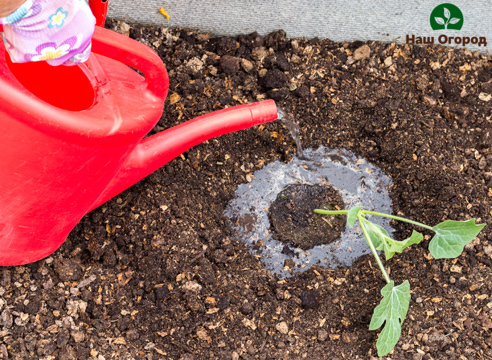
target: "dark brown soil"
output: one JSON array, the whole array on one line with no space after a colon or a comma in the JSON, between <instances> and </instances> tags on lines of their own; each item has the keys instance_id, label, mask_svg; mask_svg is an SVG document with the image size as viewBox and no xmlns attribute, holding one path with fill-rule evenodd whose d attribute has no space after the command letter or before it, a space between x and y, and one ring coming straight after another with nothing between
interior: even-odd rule
<instances>
[{"instance_id":1,"label":"dark brown soil","mask_svg":"<svg viewBox=\"0 0 492 360\"><path fill-rule=\"evenodd\" d=\"M345 209L345 205L341 196L331 185L325 185L293 184L288 186L280 192L270 208L269 213L273 238L284 243L293 245L302 249L307 250L322 244L329 244L340 238L341 233L345 230L346 219L341 216L326 216L313 213L313 209L323 209L340 210Z\"/></svg>"},{"instance_id":2,"label":"dark brown soil","mask_svg":"<svg viewBox=\"0 0 492 360\"><path fill-rule=\"evenodd\" d=\"M378 332L368 330L369 320L385 283L372 257L364 256L353 267L330 270L319 267L281 281L263 269L260 259L248 253L246 245L231 238L230 221L222 214L238 185L254 176L254 171L275 160L288 161L297 150L286 129L278 121L214 139L194 147L127 191L85 216L60 249L47 259L28 265L0 269L0 358L19 359L372 359ZM155 28L131 28L130 36L156 49L169 69L171 84L164 114L155 132L217 109L272 97L299 120L302 143L305 148L324 146L348 149L381 167L393 180L392 196L394 213L431 225L446 219L465 220L476 216L478 223L491 222L492 176L492 140L490 98L492 91L492 67L488 56L437 46L422 47L371 42L335 43L327 39L287 40L282 30L263 37L255 34L218 38L192 31ZM434 260L427 254L428 239L385 262L396 284L409 279L413 296L399 343L387 359L492 359L492 252L491 229L488 225L457 260ZM397 238L409 237L413 226L395 223ZM371 54L358 50L368 45Z\"/></svg>"}]
</instances>

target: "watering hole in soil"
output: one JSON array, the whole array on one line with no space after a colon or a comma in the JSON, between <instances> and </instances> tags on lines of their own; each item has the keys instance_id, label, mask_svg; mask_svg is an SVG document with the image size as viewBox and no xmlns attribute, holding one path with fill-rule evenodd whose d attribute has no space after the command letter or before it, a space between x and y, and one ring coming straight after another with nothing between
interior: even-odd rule
<instances>
[{"instance_id":1,"label":"watering hole in soil","mask_svg":"<svg viewBox=\"0 0 492 360\"><path fill-rule=\"evenodd\" d=\"M344 216L327 216L314 213L313 208L332 209L342 210L345 206L342 198L338 191L328 184L319 185L303 184L290 184L279 193L269 209L269 218L271 223L272 237L280 242L307 250L317 245L325 244L329 244L340 238L341 234L345 229L346 222Z\"/></svg>"},{"instance_id":2,"label":"watering hole in soil","mask_svg":"<svg viewBox=\"0 0 492 360\"><path fill-rule=\"evenodd\" d=\"M235 197L228 205L224 213L231 221L235 238L246 243L253 254L260 256L265 267L282 278L308 270L313 264L333 269L339 266L349 266L359 257L370 252L362 233L357 227L345 227L346 216L335 216L324 217L312 214L314 208L337 209L348 209L360 205L363 209L392 214L392 207L389 191L392 185L391 179L384 172L374 165L344 149L331 149L322 146L317 149L302 149L297 125L292 118L279 111L279 118L283 120L297 144L298 153L289 163L276 161L255 172L251 182L239 186L235 193ZM384 227L391 235L393 231L388 218L372 217L372 221Z\"/></svg>"}]
</instances>

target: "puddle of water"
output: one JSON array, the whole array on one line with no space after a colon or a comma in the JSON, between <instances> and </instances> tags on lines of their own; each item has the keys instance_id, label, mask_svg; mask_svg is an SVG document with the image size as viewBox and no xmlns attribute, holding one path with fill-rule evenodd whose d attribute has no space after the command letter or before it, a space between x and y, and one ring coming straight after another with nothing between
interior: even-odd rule
<instances>
[{"instance_id":1,"label":"puddle of water","mask_svg":"<svg viewBox=\"0 0 492 360\"><path fill-rule=\"evenodd\" d=\"M339 266L350 266L358 257L371 252L357 224L354 228L346 227L339 240L327 245L320 245L306 251L286 245L272 238L268 214L269 208L280 192L287 186L294 183L317 184L330 184L340 193L347 209L358 205L364 209L392 214L392 208L389 192L392 182L379 168L345 150L334 150L322 147L317 150L307 149L304 153L305 158L295 157L290 163L274 162L254 173L255 178L251 183L241 184L235 192L235 197L228 205L224 214L231 219L235 238L249 245L251 253L262 256L262 260L266 268L282 278L291 276L298 272L306 271L314 264L329 268L335 268ZM372 216L371 221L383 226L391 236L393 231L387 218ZM284 261L291 259L297 264L291 272L284 270Z\"/></svg>"}]
</instances>

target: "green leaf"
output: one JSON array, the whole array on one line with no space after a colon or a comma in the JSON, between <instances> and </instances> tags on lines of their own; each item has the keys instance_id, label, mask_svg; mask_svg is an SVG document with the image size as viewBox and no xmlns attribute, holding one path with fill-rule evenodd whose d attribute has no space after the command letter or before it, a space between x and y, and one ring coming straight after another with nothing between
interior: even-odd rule
<instances>
[{"instance_id":1,"label":"green leaf","mask_svg":"<svg viewBox=\"0 0 492 360\"><path fill-rule=\"evenodd\" d=\"M456 258L462 253L465 245L472 241L486 224L475 224L475 218L465 221L459 221L447 220L438 224L432 228L436 233L429 244L429 251L435 259L448 258Z\"/></svg>"},{"instance_id":2,"label":"green leaf","mask_svg":"<svg viewBox=\"0 0 492 360\"><path fill-rule=\"evenodd\" d=\"M361 208L361 206L355 206L348 211L347 216L347 222L348 226L353 227L357 218L358 213Z\"/></svg>"},{"instance_id":3,"label":"green leaf","mask_svg":"<svg viewBox=\"0 0 492 360\"><path fill-rule=\"evenodd\" d=\"M378 250L384 250L386 260L391 259L395 253L399 253L403 252L403 250L412 245L420 242L423 240L423 236L420 232L413 231L411 236L407 239L400 241L395 240L390 237L388 233L384 228L379 225L366 220L368 226L366 228L377 251ZM376 244L373 238L376 239Z\"/></svg>"},{"instance_id":4,"label":"green leaf","mask_svg":"<svg viewBox=\"0 0 492 360\"><path fill-rule=\"evenodd\" d=\"M409 307L410 297L410 284L407 280L395 288L393 280L387 284L381 291L383 298L380 303L375 309L369 327L370 330L375 330L379 328L386 322L383 329L380 334L376 345L379 357L384 356L392 350L400 338L401 332L401 326L406 316Z\"/></svg>"}]
</instances>

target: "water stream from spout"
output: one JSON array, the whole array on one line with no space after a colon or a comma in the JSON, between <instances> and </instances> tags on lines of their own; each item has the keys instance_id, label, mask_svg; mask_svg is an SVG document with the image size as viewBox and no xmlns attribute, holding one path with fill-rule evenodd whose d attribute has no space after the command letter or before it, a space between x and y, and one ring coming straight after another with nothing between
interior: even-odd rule
<instances>
[{"instance_id":1,"label":"water stream from spout","mask_svg":"<svg viewBox=\"0 0 492 360\"><path fill-rule=\"evenodd\" d=\"M289 131L296 143L297 149L297 157L300 159L304 159L304 155L300 138L299 133L299 125L295 120L292 115L283 110L278 108L277 113L278 111L279 120L281 120Z\"/></svg>"}]
</instances>

